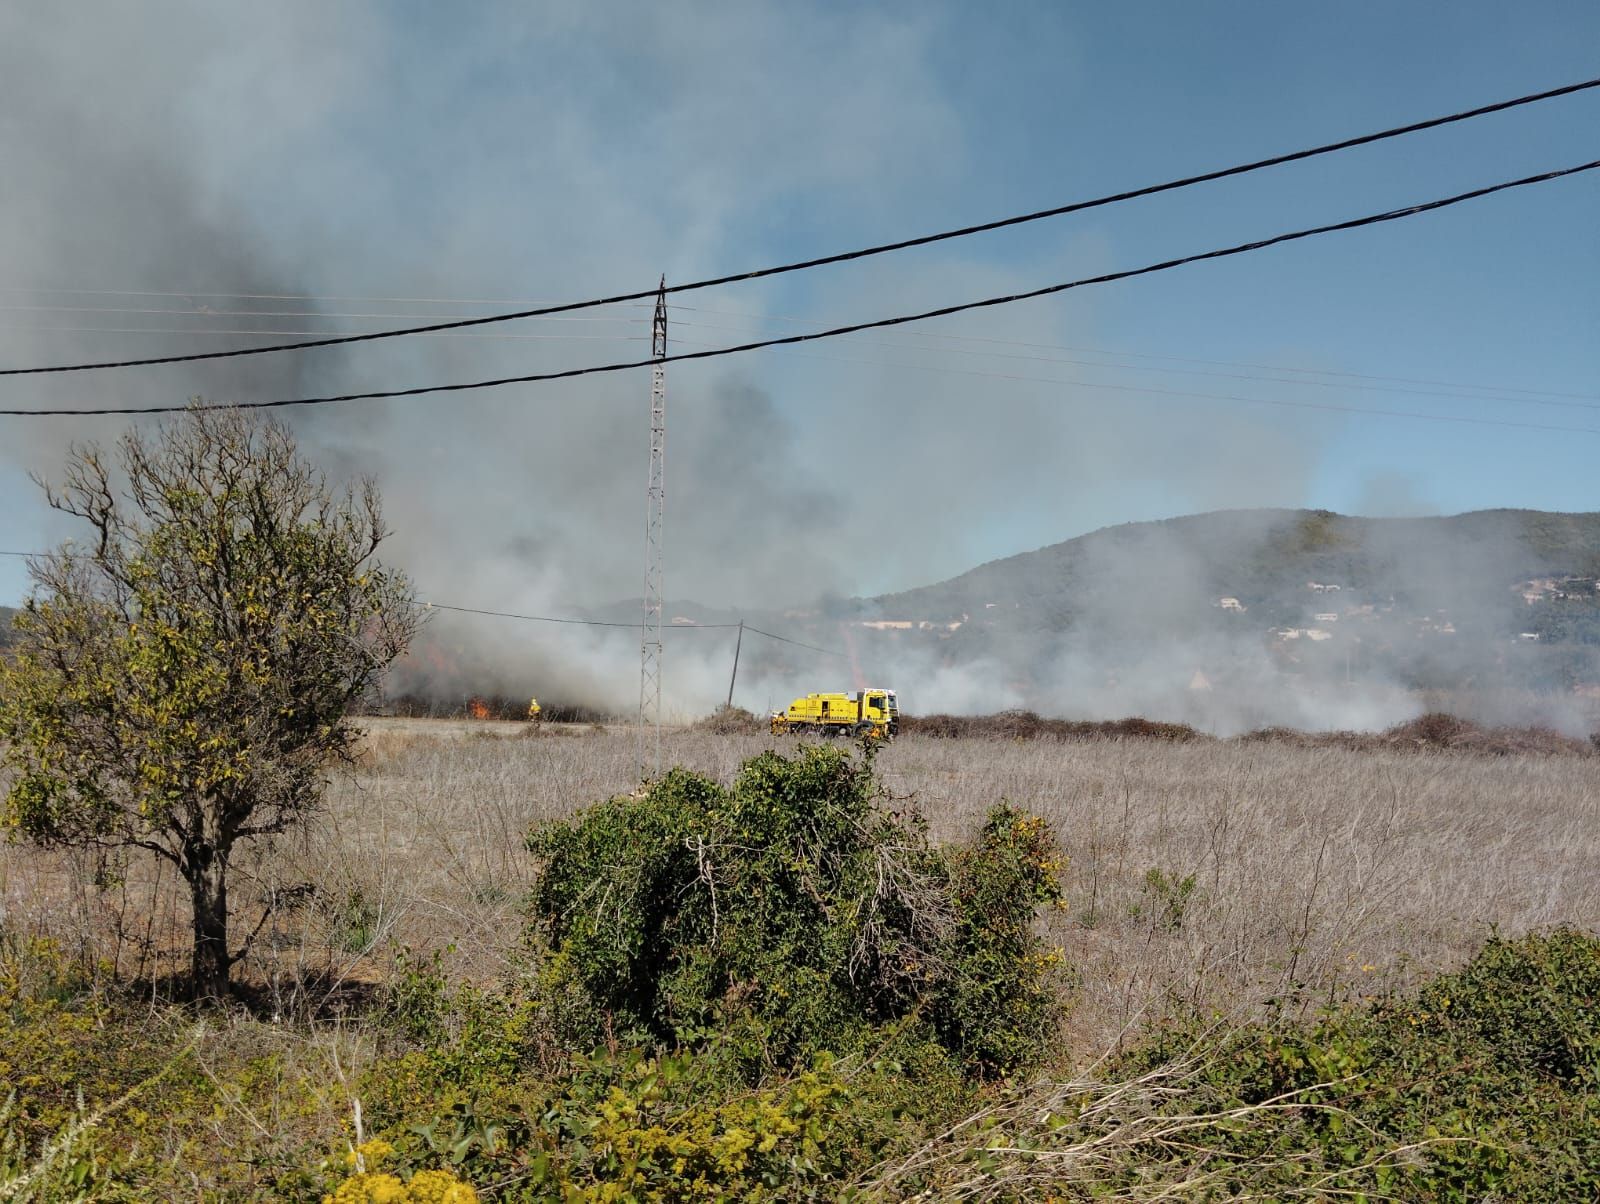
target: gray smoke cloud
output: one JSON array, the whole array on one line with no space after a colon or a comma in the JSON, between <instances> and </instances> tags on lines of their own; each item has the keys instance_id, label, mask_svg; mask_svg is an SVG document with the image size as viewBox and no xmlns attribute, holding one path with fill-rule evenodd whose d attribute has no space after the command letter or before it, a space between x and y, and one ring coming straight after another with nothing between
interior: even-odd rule
<instances>
[{"instance_id":1,"label":"gray smoke cloud","mask_svg":"<svg viewBox=\"0 0 1600 1204\"><path fill-rule=\"evenodd\" d=\"M900 666L902 680L933 685L933 694L910 690L907 700L920 710L988 710L1017 705L1078 719L1131 715L1188 723L1223 736L1273 725L1315 729L1384 728L1435 707L1488 723L1551 726L1575 735L1594 731L1599 720L1600 664L1593 647L1600 624L1600 516L1491 511L1445 518L1356 519L1312 511L1250 510L1110 528L1076 541L983 566L946 583L875 600L854 620L870 638L873 663Z\"/></svg>"},{"instance_id":2,"label":"gray smoke cloud","mask_svg":"<svg viewBox=\"0 0 1600 1204\"><path fill-rule=\"evenodd\" d=\"M708 3L690 20L654 5L497 4L456 11L298 0L249 10L171 0L143 5L18 3L0 10L0 305L0 361L23 364L176 353L269 341L251 334L195 335L170 330L354 331L495 308L457 299L565 300L718 272L944 224L959 207L966 150L981 135L939 86L934 50L952 31L938 9L868 13L837 22L775 3ZM747 643L738 702L780 705L790 693L891 679L924 709L984 710L1029 702L1071 712L1187 709L1193 669L1247 655L1185 626L1207 589L1205 560L1180 544L1147 548L1172 588L1125 598L1081 626L1095 646L1045 644L1028 654L1050 668L1019 678L1017 648L911 649L826 617L827 600L879 594L953 576L1004 547L1031 547L1132 514L1303 502L1333 418L1103 391L1096 384L1171 381L1051 361L1026 345L1090 345L1098 332L1096 300L1087 292L929 327L1013 344L1014 360L977 359L914 328L722 362L675 365L668 371L668 593L705 620L751 614L852 655L833 661L757 638ZM639 373L284 414L331 476L376 475L395 534L391 554L435 601L526 613L632 615L641 586L648 379ZM540 322L304 354L10 381L7 397L38 406L256 399L480 379L647 355L649 306L637 305ZM781 283L768 282L677 299L669 338L681 350L780 332L927 307L1123 265L1128 254L1097 226L1035 229L1023 265L963 243ZM410 665L401 684L542 694L622 710L637 696L636 634L439 615L431 628L434 663ZM0 537L31 548L71 533L42 508L25 472L54 472L70 439L114 439L124 421L10 423L0 445ZM723 698L732 633L678 632L667 653L669 708L696 714ZM1115 584L1134 571L1112 556L1083 570ZM1327 713L1380 723L1395 712L1376 704ZM1411 506L1398 485L1374 483L1386 508Z\"/></svg>"}]
</instances>

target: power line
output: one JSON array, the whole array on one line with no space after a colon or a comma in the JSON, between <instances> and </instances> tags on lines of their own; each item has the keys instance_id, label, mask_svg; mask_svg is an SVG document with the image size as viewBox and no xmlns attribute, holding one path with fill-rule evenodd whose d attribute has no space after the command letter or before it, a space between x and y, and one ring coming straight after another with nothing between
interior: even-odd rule
<instances>
[{"instance_id":1,"label":"power line","mask_svg":"<svg viewBox=\"0 0 1600 1204\"><path fill-rule=\"evenodd\" d=\"M666 292L674 294L764 278L864 258L1011 227L1155 195L1378 142L1600 87L1600 77L1438 117L1148 186L991 221L849 251L672 286ZM72 372L165 364L308 349L411 335L467 326L508 321L642 300L656 295L656 288L607 297L413 327L266 347L242 348L208 353L29 368L0 369L0 376Z\"/></svg>"},{"instance_id":2,"label":"power line","mask_svg":"<svg viewBox=\"0 0 1600 1204\"><path fill-rule=\"evenodd\" d=\"M608 628L640 629L641 623L582 619L532 615L458 606L418 600L414 605L423 608L525 621ZM778 642L795 646L825 655L843 658L846 654L753 627L747 623L673 623L666 624L664 630L729 630L743 626L744 630ZM19 555L33 555L29 553L5 553Z\"/></svg>"},{"instance_id":3,"label":"power line","mask_svg":"<svg viewBox=\"0 0 1600 1204\"><path fill-rule=\"evenodd\" d=\"M455 605L417 599L411 604L419 609L434 610L549 624L636 630L640 629L640 623L598 620L556 616L537 615ZM845 657L844 653L818 646L743 624L745 630L772 640L834 657ZM684 623L674 622L666 625L666 630L729 630L741 627L740 623ZM8 550L0 550L0 556L29 558L61 554ZM89 558L87 554L65 553L70 557Z\"/></svg>"},{"instance_id":4,"label":"power line","mask_svg":"<svg viewBox=\"0 0 1600 1204\"><path fill-rule=\"evenodd\" d=\"M1600 410L1600 398L1593 401L1564 400L1537 396L1517 397L1497 397L1490 394L1470 394L1336 380L1296 379L1200 369L1117 364L1078 359L975 350L964 348L932 348L910 344L869 340L859 344L897 351L976 356L1078 367L1101 371L1160 373L1287 385L1291 387L1349 390L1511 405L1536 405L1572 409ZM880 359L852 359L819 356L845 363L880 364L885 366L1013 379L1043 379L961 369L940 364L910 363ZM1059 381L1063 384L1080 384L1087 387L1130 388L1134 386L1103 385L1088 381ZM735 329L695 323L684 323L699 329ZM706 347L716 346L691 340L680 340L684 345Z\"/></svg>"},{"instance_id":5,"label":"power line","mask_svg":"<svg viewBox=\"0 0 1600 1204\"><path fill-rule=\"evenodd\" d=\"M873 340L858 343L892 350L942 353L1074 366L1100 370L1151 372L1432 397L1595 410L1600 408L1600 395L1345 372L1336 370L1175 356L985 337L930 330L904 333L900 342ZM1021 354L964 347L929 347L912 339L988 344L1038 350L1062 351L1132 360L1143 359L1296 374L1307 377L1330 376L1337 380L1295 379L1251 374ZM279 337L286 334L317 334L313 331L148 327L0 326L0 330L52 335L88 333ZM461 333L447 331L424 337L496 341L643 341L642 334L580 335L554 334ZM676 306L680 311L750 319L754 321L797 323L817 321L811 318ZM738 326L681 320L675 325L692 329L744 333ZM838 357L810 357L942 371L926 364L890 364L886 361L849 360ZM561 321L635 322L639 319L553 319ZM686 346L712 347L716 344L677 340ZM1007 379L1040 380L1044 378L1000 377ZM1439 386L1420 390L1410 385ZM189 311L125 311L185 313ZM277 314L249 314L253 316L285 316Z\"/></svg>"},{"instance_id":6,"label":"power line","mask_svg":"<svg viewBox=\"0 0 1600 1204\"><path fill-rule=\"evenodd\" d=\"M26 294L72 296L134 297L323 302L423 305L555 305L560 303L551 299L505 298L482 299L423 297L396 297L306 294L129 289L103 289L0 286L0 294L22 295ZM630 308L642 308L636 304ZM407 315L391 314L396 317Z\"/></svg>"},{"instance_id":7,"label":"power line","mask_svg":"<svg viewBox=\"0 0 1600 1204\"><path fill-rule=\"evenodd\" d=\"M31 334L76 333L154 334L177 335L225 335L281 337L285 335L321 333L316 331L177 328L138 327L120 328L49 326L0 326L0 330L23 332ZM422 333L415 337L494 340L547 341L565 340L584 341L641 341L645 336L641 334L628 335L622 334L597 335L575 334L517 334L504 332L482 333L466 333L448 330Z\"/></svg>"},{"instance_id":8,"label":"power line","mask_svg":"<svg viewBox=\"0 0 1600 1204\"><path fill-rule=\"evenodd\" d=\"M0 305L0 312L45 313L134 314L206 318L217 317L346 319L390 319L410 317L449 319L451 315L305 310L236 309L215 310L207 308L160 308L113 306ZM634 315L611 316L555 316L543 320L549 322L598 324L638 324L643 320Z\"/></svg>"},{"instance_id":9,"label":"power line","mask_svg":"<svg viewBox=\"0 0 1600 1204\"><path fill-rule=\"evenodd\" d=\"M640 629L640 623L533 615L475 608L418 600L414 605L426 609L433 609L525 621L569 625L636 630ZM731 629L737 627L738 623L675 623L670 625L671 630L698 630Z\"/></svg>"},{"instance_id":10,"label":"power line","mask_svg":"<svg viewBox=\"0 0 1600 1204\"><path fill-rule=\"evenodd\" d=\"M1477 390L1485 394L1512 394L1600 402L1600 395L1499 385L1484 385L1424 378L1403 377L1294 366L1169 355L978 336L938 330L905 331L901 339L941 340L1094 355L1129 360L1152 360L1315 376L1329 376L1347 380L1386 382L1405 385L1423 385L1452 390ZM1046 360L1041 357L1013 356L962 348L931 348L915 342L875 344L913 351L944 351L952 354L991 355L1001 358L1039 359L1043 362L1081 363L1085 366L1142 371L1184 371L1180 369L1144 368L1134 365L1068 360ZM814 323L817 318L698 308L683 305L673 307L683 312L746 318L765 322ZM743 332L734 327L680 320L678 326ZM1441 393L1427 395L1474 397L1470 394ZM1240 379L1273 379L1264 377L1240 377ZM1325 383L1282 381L1277 383ZM1491 395L1481 400L1496 400Z\"/></svg>"},{"instance_id":11,"label":"power line","mask_svg":"<svg viewBox=\"0 0 1600 1204\"><path fill-rule=\"evenodd\" d=\"M1331 412L1554 432L1600 435L1600 428L1574 427L1509 420L1349 406L1340 404L1175 390L1151 387L1069 380L923 364L868 360L804 352L783 352L797 357L845 363L867 364L980 378L1159 396Z\"/></svg>"},{"instance_id":12,"label":"power line","mask_svg":"<svg viewBox=\"0 0 1600 1204\"><path fill-rule=\"evenodd\" d=\"M566 379L638 369L662 363L710 359L767 348L823 340L872 329L890 327L1062 293L1074 289L1153 274L1194 263L1230 257L1312 237L1390 222L1445 208L1501 192L1600 169L1600 159L1581 164L1491 185L1440 199L1167 260L1148 265L1041 287L1036 289L950 305L924 311L713 349L678 353L662 357L477 381L318 397L249 402L200 408L260 409L333 404L353 401L390 399ZM93 416L180 413L196 407L169 405L138 407L103 407L76 410L0 409L0 416Z\"/></svg>"},{"instance_id":13,"label":"power line","mask_svg":"<svg viewBox=\"0 0 1600 1204\"><path fill-rule=\"evenodd\" d=\"M1191 375L1427 396L1512 402L1517 399L1494 397L1498 393L1517 393L1534 399L1533 404L1600 410L1600 396L1351 373L1329 370L1160 355L982 337L931 330L905 333L900 342L874 341L864 344L898 350L932 350L911 340L937 340L1078 353L1130 359L1145 359L1316 376L1336 376L1338 381L1315 380L1297 381L1276 377L1159 366L1144 366L1021 354L962 347L939 348L944 353L1063 364L1099 369ZM351 319L398 316L393 314L302 311L145 309L114 307L28 306L0 305L0 311L155 314L176 316ZM273 337L320 334L314 330L163 327L0 326L0 330L37 334L90 333ZM643 333L596 335L483 333L458 333L445 331L430 337L517 341L634 341L644 339ZM671 308L687 313L740 318L767 323L809 323L817 319L677 305ZM639 325L639 317L556 317L547 321ZM676 326L747 334L737 326L679 319ZM1349 381L1391 381L1400 386L1431 385L1452 390L1478 390L1472 393L1446 392L1376 383L1345 384ZM1575 399L1571 401L1543 401L1544 397Z\"/></svg>"},{"instance_id":14,"label":"power line","mask_svg":"<svg viewBox=\"0 0 1600 1204\"><path fill-rule=\"evenodd\" d=\"M745 624L743 630L783 643L793 645L826 655L843 659L848 659L847 654L777 635Z\"/></svg>"}]
</instances>

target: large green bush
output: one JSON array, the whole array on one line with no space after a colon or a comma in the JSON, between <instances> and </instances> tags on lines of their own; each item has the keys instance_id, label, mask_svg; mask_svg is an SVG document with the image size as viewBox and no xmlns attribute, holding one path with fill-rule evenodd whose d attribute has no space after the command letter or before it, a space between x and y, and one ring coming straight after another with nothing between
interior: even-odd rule
<instances>
[{"instance_id":1,"label":"large green bush","mask_svg":"<svg viewBox=\"0 0 1600 1204\"><path fill-rule=\"evenodd\" d=\"M1174 1058L1195 1060L1197 1071L1179 1106L1186 1111L1266 1107L1247 1125L1219 1126L1190 1148L1243 1167L1231 1186L1285 1185L1323 1176L1329 1193L1422 1201L1513 1200L1592 1200L1600 1197L1600 939L1568 927L1511 941L1493 937L1466 967L1430 981L1414 995L1335 1011L1313 1023L1281 1029L1251 1027L1218 1039L1195 1031L1167 1030L1116 1069L1132 1075Z\"/></svg>"},{"instance_id":2,"label":"large green bush","mask_svg":"<svg viewBox=\"0 0 1600 1204\"><path fill-rule=\"evenodd\" d=\"M1004 806L995 809L976 844L954 850L934 847L917 812L882 808L869 761L839 749L810 748L789 759L770 751L747 761L731 788L678 768L641 796L618 797L532 834L528 843L543 865L530 905L541 987L555 1030L580 1049L608 1040L659 1048L694 1046L715 1035L753 1067L793 1067L820 1052L847 1053L861 1048L878 1025L910 1018L928 1023L941 1044L980 1077L1008 1072L1037 1055L1052 1019L1050 979L1058 960L1032 931L1036 908L1058 897L1056 846L1045 823Z\"/></svg>"}]
</instances>

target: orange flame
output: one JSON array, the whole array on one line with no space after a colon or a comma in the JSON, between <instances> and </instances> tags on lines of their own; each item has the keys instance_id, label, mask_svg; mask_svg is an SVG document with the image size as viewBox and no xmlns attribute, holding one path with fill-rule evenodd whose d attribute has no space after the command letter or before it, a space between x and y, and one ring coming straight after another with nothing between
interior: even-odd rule
<instances>
[{"instance_id":1,"label":"orange flame","mask_svg":"<svg viewBox=\"0 0 1600 1204\"><path fill-rule=\"evenodd\" d=\"M469 718L476 720L488 720L491 716L490 708L486 701L480 698L474 697L467 702L467 711Z\"/></svg>"}]
</instances>

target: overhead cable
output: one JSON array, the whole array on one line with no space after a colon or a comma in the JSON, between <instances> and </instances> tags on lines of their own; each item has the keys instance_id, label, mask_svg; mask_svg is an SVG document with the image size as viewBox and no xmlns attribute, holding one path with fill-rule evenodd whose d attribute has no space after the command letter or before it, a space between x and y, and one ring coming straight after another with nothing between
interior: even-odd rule
<instances>
[{"instance_id":1,"label":"overhead cable","mask_svg":"<svg viewBox=\"0 0 1600 1204\"><path fill-rule=\"evenodd\" d=\"M1576 393L1503 385L1489 385L1362 373L1289 365L1190 357L970 335L941 330L895 332L900 339L966 343L1079 353L1126 360L1148 360L1289 373L1307 376L1329 376L1348 380L1386 382L1404 385L1424 385L1451 390L1474 390L1491 395L1512 394L1600 402L1600 393ZM684 312L739 317L758 321L815 324L817 318L766 314L750 311L713 310L681 305L670 308ZM908 351L993 356L997 358L1035 358L959 348L933 347L910 341L895 344L877 343ZM1171 372L1184 370L1090 361L1060 361L1116 369ZM680 319L673 325L747 333L734 328ZM1459 396L1458 392L1428 395ZM1244 379L1271 379L1252 377L1240 377ZM1496 400L1492 395L1482 400Z\"/></svg>"},{"instance_id":2,"label":"overhead cable","mask_svg":"<svg viewBox=\"0 0 1600 1204\"><path fill-rule=\"evenodd\" d=\"M505 612L424 601L418 601L413 604L423 609L433 609L525 621L594 627L640 629L640 622L607 621L566 617L556 617ZM737 623L681 623L670 625L673 630L696 629L726 629L738 627Z\"/></svg>"},{"instance_id":3,"label":"overhead cable","mask_svg":"<svg viewBox=\"0 0 1600 1204\"><path fill-rule=\"evenodd\" d=\"M667 287L665 293L674 294L743 282L865 258L1053 218L1194 186L1382 141L1600 87L1600 77L1450 114L1249 162L1087 200L930 234L758 269ZM24 375L71 372L166 364L309 349L404 336L475 325L510 321L656 297L658 287L589 300L384 331L270 346L172 356L39 367L0 369L0 375Z\"/></svg>"},{"instance_id":4,"label":"overhead cable","mask_svg":"<svg viewBox=\"0 0 1600 1204\"><path fill-rule=\"evenodd\" d=\"M1600 435L1600 428L1545 424L1525 421L1351 406L1343 404L1176 390L1163 388L1061 379L918 363L892 362L776 349L795 357L844 363L874 365L901 369L1015 382L1046 384L1091 391L1097 390L1219 402L1386 417L1553 432Z\"/></svg>"},{"instance_id":5,"label":"overhead cable","mask_svg":"<svg viewBox=\"0 0 1600 1204\"><path fill-rule=\"evenodd\" d=\"M1099 371L1147 373L1205 377L1285 385L1295 388L1315 388L1385 393L1518 406L1535 405L1573 409L1600 410L1600 399L1580 401L1538 395L1507 397L1484 393L1467 393L1343 380L1302 379L1206 369L1107 363L1093 360L991 351L961 347L932 347L868 339L859 344L899 352L917 352L936 355L957 355L1034 363L1057 364ZM847 359L832 357L844 362L966 373L973 375L996 376L1003 375L992 371L956 369L942 364L907 363L880 359ZM738 329L699 323L679 323L679 328L730 330ZM678 339L678 346L713 347L717 344ZM1063 382L1089 385L1093 382Z\"/></svg>"},{"instance_id":6,"label":"overhead cable","mask_svg":"<svg viewBox=\"0 0 1600 1204\"><path fill-rule=\"evenodd\" d=\"M785 644L789 644L830 656L848 659L846 654L771 633L745 624L745 630Z\"/></svg>"},{"instance_id":7,"label":"overhead cable","mask_svg":"<svg viewBox=\"0 0 1600 1204\"><path fill-rule=\"evenodd\" d=\"M672 354L662 357L476 381L327 396L240 402L214 406L186 406L100 407L71 410L47 409L0 409L0 416L92 416L179 413L194 409L259 409L323 405L357 401L391 399L565 379L639 369L656 364L710 359L772 347L785 346L832 338L867 330L890 327L1062 293L1070 290L1148 275L1203 261L1225 258L1308 238L1400 220L1513 189L1551 181L1600 168L1600 159L1586 163L1486 186L1444 198L1150 264L1014 293L886 318L706 350Z\"/></svg>"},{"instance_id":8,"label":"overhead cable","mask_svg":"<svg viewBox=\"0 0 1600 1204\"><path fill-rule=\"evenodd\" d=\"M257 336L280 337L286 334L319 333L314 331L145 327L125 327L119 328L56 326L14 326L0 325L0 330L39 334L68 334L91 333L132 334ZM473 332L441 331L420 334L415 337L488 340L539 341L596 341L625 342L647 340L649 335L524 334L501 332Z\"/></svg>"},{"instance_id":9,"label":"overhead cable","mask_svg":"<svg viewBox=\"0 0 1600 1204\"><path fill-rule=\"evenodd\" d=\"M640 623L540 616L464 607L431 602L419 601L415 605L425 609L433 609L516 620L597 627L639 629ZM727 630L742 627L745 631L776 641L834 657L845 657L843 653L756 628L748 624L734 623L673 623L666 624L663 630Z\"/></svg>"},{"instance_id":10,"label":"overhead cable","mask_svg":"<svg viewBox=\"0 0 1600 1204\"><path fill-rule=\"evenodd\" d=\"M415 600L412 605L421 610L440 610L475 615L541 623L606 628L639 629L640 623L525 614L447 604L424 600ZM830 656L845 657L843 653L766 631L747 624L722 622L716 623L675 623L667 624L666 630L729 630L742 627L746 631L778 642L795 646ZM8 550L0 550L0 556L31 558L62 554L58 552L45 553ZM88 558L87 554L66 553L66 555Z\"/></svg>"},{"instance_id":11,"label":"overhead cable","mask_svg":"<svg viewBox=\"0 0 1600 1204\"><path fill-rule=\"evenodd\" d=\"M135 314L207 318L216 317L345 319L391 319L411 317L450 319L450 315L397 313L393 312L250 309L166 308L111 306L17 305L0 303L0 312L41 313ZM614 316L552 317L544 320L551 322L597 324L639 324L645 320L637 315Z\"/></svg>"}]
</instances>

